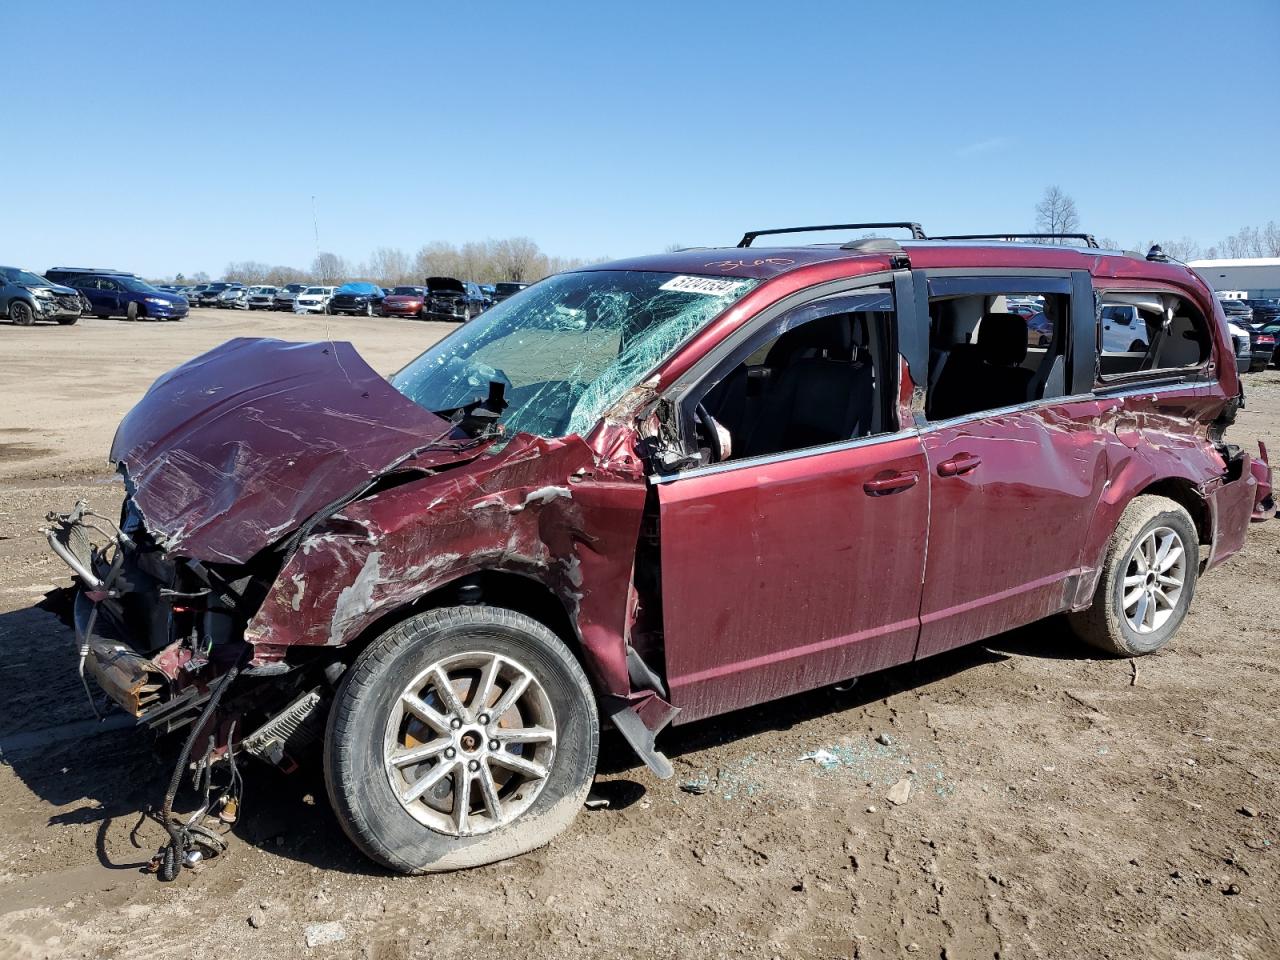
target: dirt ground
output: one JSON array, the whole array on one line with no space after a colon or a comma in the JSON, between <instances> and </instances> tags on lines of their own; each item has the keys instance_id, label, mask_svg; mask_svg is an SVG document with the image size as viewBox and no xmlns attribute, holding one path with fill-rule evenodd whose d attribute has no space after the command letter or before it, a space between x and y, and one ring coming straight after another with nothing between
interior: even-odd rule
<instances>
[{"instance_id":1,"label":"dirt ground","mask_svg":"<svg viewBox=\"0 0 1280 960\"><path fill-rule=\"evenodd\" d=\"M1138 662L1095 658L1050 621L925 662L865 678L850 690L829 689L667 732L659 740L678 768L674 781L654 779L614 738L604 742L598 788L611 806L587 812L550 847L512 861L459 874L409 878L388 875L361 858L341 834L315 771L288 776L246 765L245 808L229 853L166 885L139 871L163 840L159 826L145 821L131 837L141 807L158 801L169 773L146 737L93 719L77 680L70 632L55 613L71 580L38 533L44 513L83 496L110 514L121 493L104 460L116 422L161 371L233 335L349 339L383 373L394 370L449 328L415 322L198 311L181 324L134 324L89 319L72 326L0 329L0 958L301 956L588 957L1256 958L1280 957L1280 660L1280 621L1270 589L1280 557L1280 521L1253 527L1246 552L1202 581L1191 615L1169 650ZM1280 452L1280 372L1249 376L1248 404L1230 438L1243 444L1261 436ZM889 788L905 778L913 787L905 804L889 803ZM307 946L319 923L336 942Z\"/></svg>"}]
</instances>

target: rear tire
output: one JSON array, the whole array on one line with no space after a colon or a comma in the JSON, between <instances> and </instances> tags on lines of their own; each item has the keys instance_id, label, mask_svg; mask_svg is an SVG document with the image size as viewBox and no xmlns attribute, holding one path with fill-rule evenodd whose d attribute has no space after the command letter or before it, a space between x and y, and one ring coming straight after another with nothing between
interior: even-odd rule
<instances>
[{"instance_id":1,"label":"rear tire","mask_svg":"<svg viewBox=\"0 0 1280 960\"><path fill-rule=\"evenodd\" d=\"M440 872L496 862L543 846L570 824L585 801L595 769L600 732L596 704L585 673L565 644L546 626L522 614L494 606L465 606L431 610L402 622L375 639L344 674L329 717L325 748L325 775L329 796L344 831L368 857L393 870L406 873ZM435 677L444 676L456 702L443 695ZM432 786L408 800L403 796L425 780ZM492 663L488 696L480 695ZM404 763L409 750L422 759Z\"/></svg>"},{"instance_id":2,"label":"rear tire","mask_svg":"<svg viewBox=\"0 0 1280 960\"><path fill-rule=\"evenodd\" d=\"M1103 568L1092 604L1087 610L1068 615L1068 621L1077 635L1091 645L1119 656L1132 657L1153 653L1166 645L1183 621L1194 596L1199 564L1199 537L1189 513L1179 503L1164 497L1146 495L1135 498L1123 513L1106 551Z\"/></svg>"},{"instance_id":3,"label":"rear tire","mask_svg":"<svg viewBox=\"0 0 1280 960\"><path fill-rule=\"evenodd\" d=\"M65 317L59 318L57 322L61 325L68 326L76 324L79 319L78 315L73 317Z\"/></svg>"},{"instance_id":4,"label":"rear tire","mask_svg":"<svg viewBox=\"0 0 1280 960\"><path fill-rule=\"evenodd\" d=\"M10 318L15 325L22 326L31 326L34 322L34 311L31 305L22 300L16 299L10 302L9 309L9 314Z\"/></svg>"}]
</instances>

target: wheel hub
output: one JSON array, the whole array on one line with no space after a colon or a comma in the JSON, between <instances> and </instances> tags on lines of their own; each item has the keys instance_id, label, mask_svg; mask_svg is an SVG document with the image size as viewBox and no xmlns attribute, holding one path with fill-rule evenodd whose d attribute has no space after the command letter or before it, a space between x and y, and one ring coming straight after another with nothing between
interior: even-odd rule
<instances>
[{"instance_id":1,"label":"wheel hub","mask_svg":"<svg viewBox=\"0 0 1280 960\"><path fill-rule=\"evenodd\" d=\"M1122 583L1121 605L1128 627L1139 634L1150 634L1162 628L1179 610L1186 578L1188 560L1186 546L1178 532L1169 527L1157 527L1141 537L1131 552Z\"/></svg>"},{"instance_id":2,"label":"wheel hub","mask_svg":"<svg viewBox=\"0 0 1280 960\"><path fill-rule=\"evenodd\" d=\"M443 659L428 666L405 687L389 714L384 741L384 767L397 800L409 814L428 828L457 837L481 834L511 822L531 805L543 789L553 761L556 743L556 726L550 700L535 675L515 660L479 650Z\"/></svg>"}]
</instances>

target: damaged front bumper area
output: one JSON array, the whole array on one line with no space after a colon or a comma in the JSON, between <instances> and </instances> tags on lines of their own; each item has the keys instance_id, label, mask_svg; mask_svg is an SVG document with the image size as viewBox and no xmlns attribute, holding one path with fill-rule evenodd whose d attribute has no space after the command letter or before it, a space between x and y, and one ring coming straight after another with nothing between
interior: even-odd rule
<instances>
[{"instance_id":1,"label":"damaged front bumper area","mask_svg":"<svg viewBox=\"0 0 1280 960\"><path fill-rule=\"evenodd\" d=\"M245 647L238 621L236 583L222 583L206 568L167 560L139 524L131 525L128 506L121 526L90 510L83 500L67 513L50 513L45 533L52 551L69 566L79 582L72 610L81 678L92 705L94 701L86 680L90 676L112 701L142 722L170 729L192 719L193 713L207 698L209 685L241 660Z\"/></svg>"}]
</instances>

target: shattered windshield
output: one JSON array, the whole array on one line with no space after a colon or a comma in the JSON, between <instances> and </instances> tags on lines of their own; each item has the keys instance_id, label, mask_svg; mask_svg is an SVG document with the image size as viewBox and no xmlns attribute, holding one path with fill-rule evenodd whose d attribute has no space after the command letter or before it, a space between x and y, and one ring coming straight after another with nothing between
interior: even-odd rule
<instances>
[{"instance_id":1,"label":"shattered windshield","mask_svg":"<svg viewBox=\"0 0 1280 960\"><path fill-rule=\"evenodd\" d=\"M501 419L506 435L524 432L549 437L588 432L609 407L693 334L758 284L757 279L700 277L640 271L590 271L553 276L496 305L414 360L391 378L394 388L433 413L454 410L488 395L490 381L502 382L509 405Z\"/></svg>"}]
</instances>

